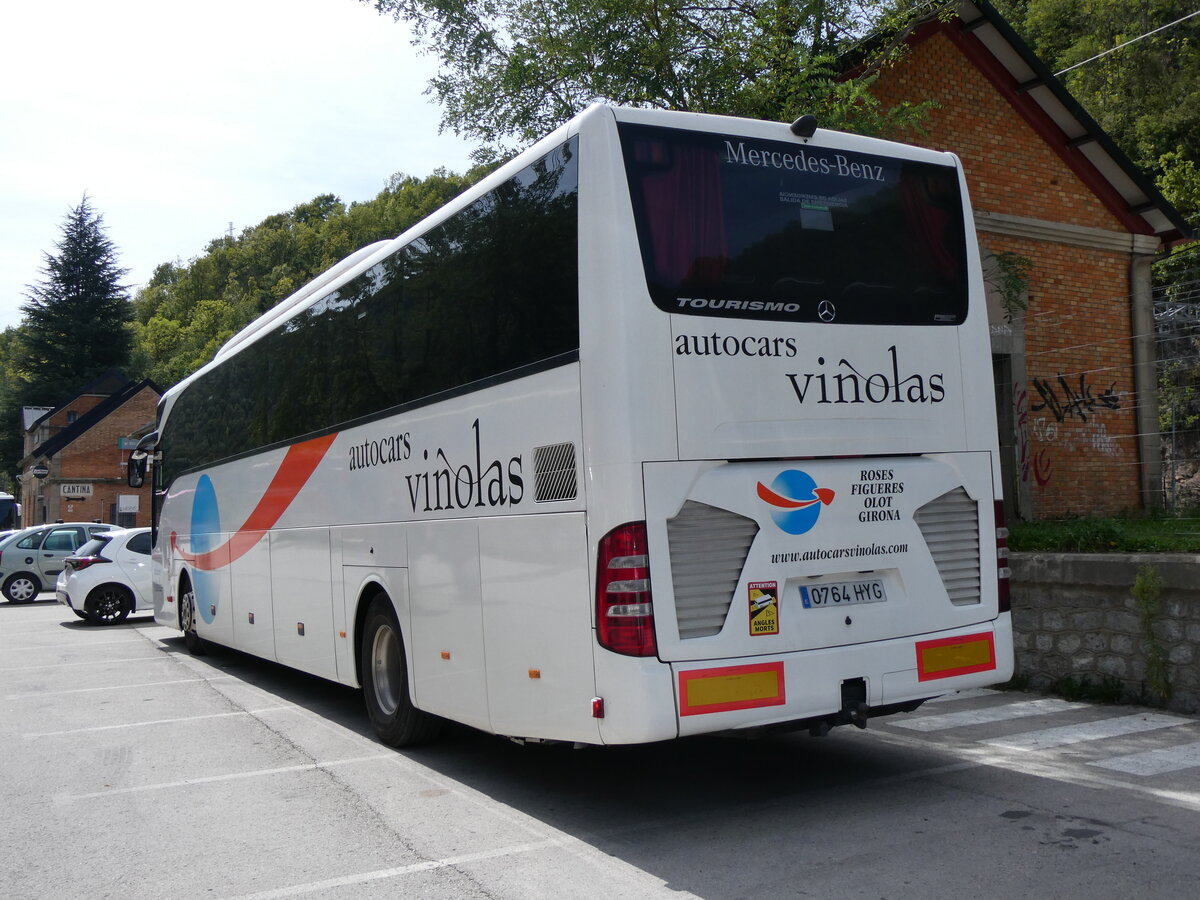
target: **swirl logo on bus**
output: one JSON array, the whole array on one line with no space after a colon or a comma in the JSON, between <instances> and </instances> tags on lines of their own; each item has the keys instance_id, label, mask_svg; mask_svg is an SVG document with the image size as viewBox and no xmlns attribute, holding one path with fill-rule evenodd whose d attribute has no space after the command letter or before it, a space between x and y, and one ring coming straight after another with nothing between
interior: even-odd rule
<instances>
[{"instance_id":1,"label":"swirl logo on bus","mask_svg":"<svg viewBox=\"0 0 1200 900\"><path fill-rule=\"evenodd\" d=\"M221 531L221 517L215 487L206 473L199 478L193 501L191 520L191 554L203 555L217 548ZM206 623L212 624L220 598L219 584L215 573L197 567L191 574L192 584L196 601L196 611Z\"/></svg>"},{"instance_id":2,"label":"swirl logo on bus","mask_svg":"<svg viewBox=\"0 0 1200 900\"><path fill-rule=\"evenodd\" d=\"M799 535L806 533L816 525L822 507L832 503L836 493L831 489L818 487L811 475L799 470L784 470L768 486L759 481L757 488L758 495L771 509L771 516L777 526L788 534Z\"/></svg>"},{"instance_id":3,"label":"swirl logo on bus","mask_svg":"<svg viewBox=\"0 0 1200 900\"><path fill-rule=\"evenodd\" d=\"M208 474L200 475L194 492L187 549L179 545L179 535L172 530L170 537L171 552L189 566L198 612L208 624L214 621L221 595L220 584L227 579L213 574L244 556L256 546L285 513L326 455L338 435L334 433L289 447L263 494L240 527L230 535L225 534L215 486Z\"/></svg>"}]
</instances>

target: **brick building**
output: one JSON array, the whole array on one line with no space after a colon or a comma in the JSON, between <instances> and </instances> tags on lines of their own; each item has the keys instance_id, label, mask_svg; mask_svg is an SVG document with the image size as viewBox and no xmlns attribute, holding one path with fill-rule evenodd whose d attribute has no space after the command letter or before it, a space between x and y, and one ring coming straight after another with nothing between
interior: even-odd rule
<instances>
[{"instance_id":1,"label":"brick building","mask_svg":"<svg viewBox=\"0 0 1200 900\"><path fill-rule=\"evenodd\" d=\"M135 490L127 487L125 469L131 448L136 445L137 437L152 429L161 390L150 380L135 382L113 370L90 382L65 402L56 408L28 407L23 409L24 454L19 475L24 526L61 521L103 521L125 526L150 525L150 486Z\"/></svg>"},{"instance_id":2,"label":"brick building","mask_svg":"<svg viewBox=\"0 0 1200 900\"><path fill-rule=\"evenodd\" d=\"M960 2L954 19L929 18L914 25L907 39L909 51L899 64L883 72L873 89L885 104L928 99L936 102L914 142L955 152L964 160L989 292L989 309L1005 472L1005 495L1010 511L1021 518L1106 514L1160 504L1162 496L1150 268L1156 252L1192 237L1188 225L1072 97L999 14L983 0ZM1003 308L998 287L1004 260L1028 261L1026 309Z\"/></svg>"}]
</instances>

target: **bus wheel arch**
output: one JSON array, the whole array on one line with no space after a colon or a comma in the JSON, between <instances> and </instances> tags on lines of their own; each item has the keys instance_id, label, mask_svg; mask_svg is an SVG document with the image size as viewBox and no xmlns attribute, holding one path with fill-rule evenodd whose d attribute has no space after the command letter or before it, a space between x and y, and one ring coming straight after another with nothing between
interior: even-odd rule
<instances>
[{"instance_id":1,"label":"bus wheel arch","mask_svg":"<svg viewBox=\"0 0 1200 900\"><path fill-rule=\"evenodd\" d=\"M179 602L179 626L183 633L185 645L191 654L199 656L205 655L207 649L204 641L199 635L196 629L196 600L191 578L185 570L180 576L177 595Z\"/></svg>"},{"instance_id":2,"label":"bus wheel arch","mask_svg":"<svg viewBox=\"0 0 1200 900\"><path fill-rule=\"evenodd\" d=\"M367 712L373 728L382 742L394 747L406 747L428 742L437 737L445 723L441 719L417 708L412 704L405 643L391 599L382 589L365 597L360 605L360 625L355 627L359 638L357 663Z\"/></svg>"}]
</instances>

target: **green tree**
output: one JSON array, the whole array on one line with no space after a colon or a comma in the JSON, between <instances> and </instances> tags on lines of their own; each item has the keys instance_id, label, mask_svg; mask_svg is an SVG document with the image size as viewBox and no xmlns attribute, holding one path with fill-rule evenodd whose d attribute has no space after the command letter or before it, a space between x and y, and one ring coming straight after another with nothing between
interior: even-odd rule
<instances>
[{"instance_id":1,"label":"green tree","mask_svg":"<svg viewBox=\"0 0 1200 900\"><path fill-rule=\"evenodd\" d=\"M129 361L130 339L126 324L131 316L127 288L120 283L127 271L117 265L117 249L105 232L101 215L93 210L86 194L77 207L71 209L65 218L56 253L46 253L41 282L28 287L23 313L19 367L21 401L26 404L55 405L84 382L107 369L124 366Z\"/></svg>"},{"instance_id":2,"label":"green tree","mask_svg":"<svg viewBox=\"0 0 1200 900\"><path fill-rule=\"evenodd\" d=\"M440 170L423 179L395 174L375 199L348 206L332 194L321 195L286 212L273 215L235 237L223 236L210 242L204 254L187 264L165 263L156 268L150 280L134 299L134 350L130 373L150 377L166 388L205 364L225 340L335 263L367 244L394 237L438 208L486 173L483 167L463 176Z\"/></svg>"},{"instance_id":3,"label":"green tree","mask_svg":"<svg viewBox=\"0 0 1200 900\"><path fill-rule=\"evenodd\" d=\"M895 44L869 62L858 79L841 79L835 56L846 48L846 40L881 24L892 5L878 0L728 0L699 4L668 0L436 0L362 0L412 26L415 44L440 58L440 69L429 88L443 108L443 126L493 145L492 153L506 152L506 141L532 142L595 101L782 120L813 112L824 125L875 134L887 125L911 123L919 117L919 103L883 110L868 91L873 72L897 50Z\"/></svg>"}]
</instances>

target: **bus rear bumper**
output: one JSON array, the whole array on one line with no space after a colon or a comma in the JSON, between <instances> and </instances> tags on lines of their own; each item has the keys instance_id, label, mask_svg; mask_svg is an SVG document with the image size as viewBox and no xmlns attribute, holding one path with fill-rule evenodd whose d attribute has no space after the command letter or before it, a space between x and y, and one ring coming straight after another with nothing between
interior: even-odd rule
<instances>
[{"instance_id":1,"label":"bus rear bumper","mask_svg":"<svg viewBox=\"0 0 1200 900\"><path fill-rule=\"evenodd\" d=\"M1013 677L1013 652L1010 614L1006 613L993 622L955 630L856 645L762 657L671 664L680 737L720 731L818 722L864 724L868 717L914 707L914 702L955 691L1002 683Z\"/></svg>"}]
</instances>

